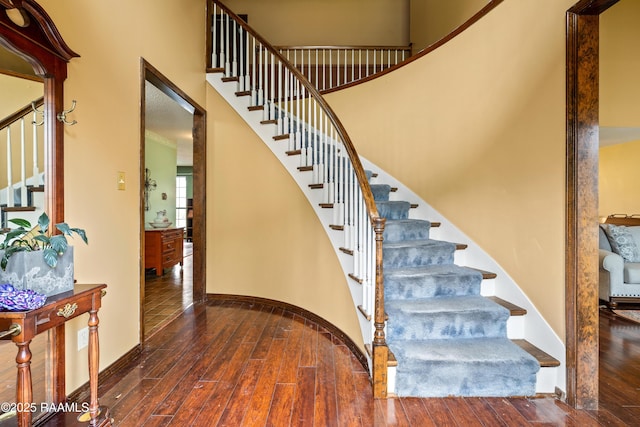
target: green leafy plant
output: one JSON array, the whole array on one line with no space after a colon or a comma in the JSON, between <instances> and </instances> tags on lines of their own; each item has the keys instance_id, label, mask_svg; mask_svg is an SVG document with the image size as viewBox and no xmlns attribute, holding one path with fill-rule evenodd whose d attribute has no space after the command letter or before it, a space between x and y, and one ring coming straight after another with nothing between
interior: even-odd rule
<instances>
[{"instance_id":1,"label":"green leafy plant","mask_svg":"<svg viewBox=\"0 0 640 427\"><path fill-rule=\"evenodd\" d=\"M12 255L19 252L24 252L41 251L44 260L46 264L53 268L57 265L58 258L64 254L69 246L67 236L73 236L74 233L79 236L88 245L88 240L85 231L82 229L70 227L67 223L59 223L54 226L62 234L52 234L50 227L50 220L47 214L43 213L38 219L38 224L33 227L30 222L24 219L18 218L7 220L18 227L12 229L1 231L5 236L4 240L0 245L0 250L4 250L4 254L0 262L0 268L6 269L8 262Z\"/></svg>"}]
</instances>

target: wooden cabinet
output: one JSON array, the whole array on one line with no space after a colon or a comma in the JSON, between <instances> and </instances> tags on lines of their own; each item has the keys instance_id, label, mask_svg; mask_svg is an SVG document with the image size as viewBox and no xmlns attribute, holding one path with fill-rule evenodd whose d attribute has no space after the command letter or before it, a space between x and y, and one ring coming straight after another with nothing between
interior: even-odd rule
<instances>
[{"instance_id":1,"label":"wooden cabinet","mask_svg":"<svg viewBox=\"0 0 640 427\"><path fill-rule=\"evenodd\" d=\"M179 263L181 266L183 262L183 244L184 228L173 228L145 230L145 269L151 268L155 268L157 276L161 276L166 268L172 267Z\"/></svg>"}]
</instances>

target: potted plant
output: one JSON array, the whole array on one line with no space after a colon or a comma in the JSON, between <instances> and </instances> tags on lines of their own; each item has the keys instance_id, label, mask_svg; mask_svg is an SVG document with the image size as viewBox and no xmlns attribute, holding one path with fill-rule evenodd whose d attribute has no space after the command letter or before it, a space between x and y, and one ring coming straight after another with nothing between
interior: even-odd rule
<instances>
[{"instance_id":1,"label":"potted plant","mask_svg":"<svg viewBox=\"0 0 640 427\"><path fill-rule=\"evenodd\" d=\"M73 268L73 247L69 245L67 237L75 234L88 244L86 233L83 229L73 228L65 223L56 224L55 228L62 234L53 234L48 215L44 212L38 219L38 224L34 227L26 219L12 219L8 221L18 227L1 232L5 235L4 241L0 244L0 283L9 283L17 289L30 289L49 296L62 292L72 290L74 281Z\"/></svg>"}]
</instances>

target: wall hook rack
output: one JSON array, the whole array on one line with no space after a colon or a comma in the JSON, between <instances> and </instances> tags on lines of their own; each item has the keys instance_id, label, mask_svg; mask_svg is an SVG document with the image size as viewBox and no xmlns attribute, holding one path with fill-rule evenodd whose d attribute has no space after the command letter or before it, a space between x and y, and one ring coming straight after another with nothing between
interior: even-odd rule
<instances>
[{"instance_id":1,"label":"wall hook rack","mask_svg":"<svg viewBox=\"0 0 640 427\"><path fill-rule=\"evenodd\" d=\"M32 100L31 105L32 109L35 114L42 114L43 116L43 117L42 121L38 122L35 120L32 121L32 125L33 124L37 126L40 126L44 124L44 108L44 106L42 111L38 110L36 106L36 102Z\"/></svg>"},{"instance_id":2,"label":"wall hook rack","mask_svg":"<svg viewBox=\"0 0 640 427\"><path fill-rule=\"evenodd\" d=\"M57 114L57 119L61 122L67 125L74 125L78 122L75 120L71 121L71 122L67 121L66 116L69 112L70 113L75 110L76 106L76 100L72 100L72 104L70 109L68 110L64 110L60 113Z\"/></svg>"}]
</instances>

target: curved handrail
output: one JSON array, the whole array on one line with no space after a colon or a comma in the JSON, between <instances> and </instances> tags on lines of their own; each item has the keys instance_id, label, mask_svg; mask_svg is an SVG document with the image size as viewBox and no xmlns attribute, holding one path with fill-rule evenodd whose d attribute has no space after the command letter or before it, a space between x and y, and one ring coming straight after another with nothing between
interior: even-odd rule
<instances>
[{"instance_id":1,"label":"curved handrail","mask_svg":"<svg viewBox=\"0 0 640 427\"><path fill-rule=\"evenodd\" d=\"M481 9L466 21L442 38L401 62L372 75L344 85L322 91L325 94L348 88L376 79L407 65L426 55L431 52L450 41L479 20L505 0L490 0L488 4Z\"/></svg>"},{"instance_id":2,"label":"curved handrail","mask_svg":"<svg viewBox=\"0 0 640 427\"><path fill-rule=\"evenodd\" d=\"M366 175L354 146L344 127L334 112L318 91L316 87L308 81L308 79L268 42L225 5L217 0L212 1L232 18L246 31L262 44L262 46L284 64L286 64L288 69L304 86L307 91L322 108L328 116L341 138L353 166L362 192L370 219L372 225L375 226L380 217Z\"/></svg>"},{"instance_id":3,"label":"curved handrail","mask_svg":"<svg viewBox=\"0 0 640 427\"><path fill-rule=\"evenodd\" d=\"M0 129L1 129L13 123L28 114L33 112L33 107L41 107L44 103L44 98L40 97L31 103L1 120L0 121Z\"/></svg>"}]
</instances>

